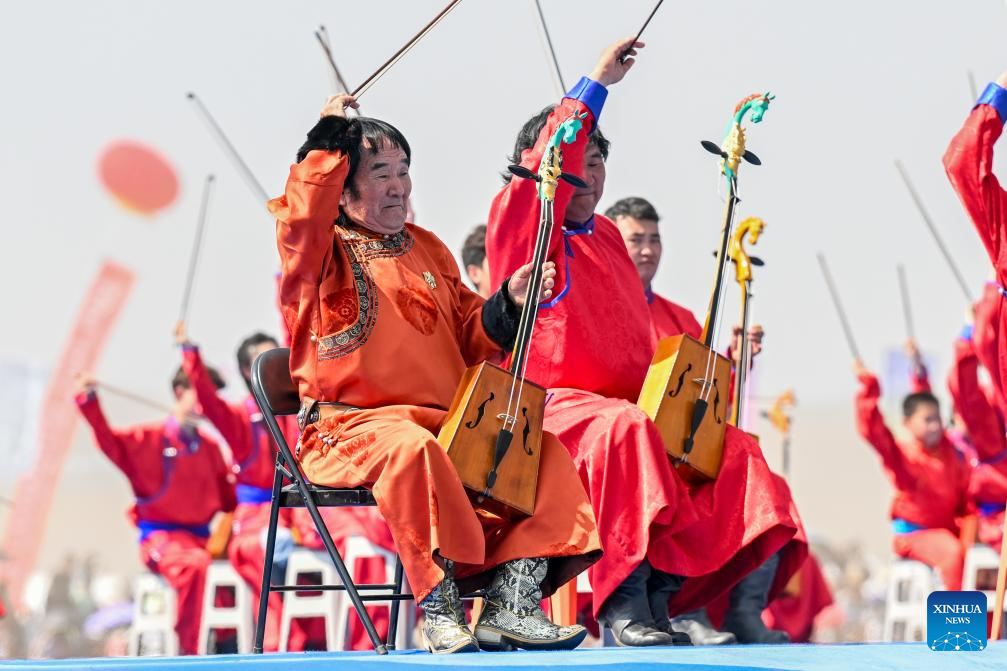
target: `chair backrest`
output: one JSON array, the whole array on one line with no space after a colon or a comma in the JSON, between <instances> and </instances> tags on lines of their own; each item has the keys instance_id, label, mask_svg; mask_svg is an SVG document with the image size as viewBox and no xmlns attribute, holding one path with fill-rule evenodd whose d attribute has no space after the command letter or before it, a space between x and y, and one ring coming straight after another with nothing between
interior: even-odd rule
<instances>
[{"instance_id":1,"label":"chair backrest","mask_svg":"<svg viewBox=\"0 0 1007 671\"><path fill-rule=\"evenodd\" d=\"M298 390L290 374L289 364L290 348L275 348L264 352L257 357L252 366L251 382L253 395L263 411L267 411L274 416L290 415L297 414L300 408L300 400Z\"/></svg>"},{"instance_id":2,"label":"chair backrest","mask_svg":"<svg viewBox=\"0 0 1007 671\"><path fill-rule=\"evenodd\" d=\"M290 375L289 364L290 349L286 348L275 348L261 353L253 362L251 372L251 381L252 393L261 411L269 432L279 449L278 464L285 467L292 478L303 483L305 479L296 462L282 430L277 421L277 416L298 414L300 403L298 390Z\"/></svg>"}]
</instances>

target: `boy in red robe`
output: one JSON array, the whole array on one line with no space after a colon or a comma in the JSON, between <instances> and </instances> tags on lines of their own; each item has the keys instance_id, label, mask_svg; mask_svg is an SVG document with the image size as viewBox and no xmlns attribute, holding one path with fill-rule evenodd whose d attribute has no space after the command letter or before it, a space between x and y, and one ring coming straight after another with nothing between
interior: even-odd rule
<instances>
[{"instance_id":1,"label":"boy in red robe","mask_svg":"<svg viewBox=\"0 0 1007 671\"><path fill-rule=\"evenodd\" d=\"M796 527L753 440L728 426L723 471L716 482L688 491L675 472L656 427L636 404L655 349L648 310L636 270L614 223L594 211L603 193L608 142L595 128L609 88L625 76L642 44L626 38L605 50L590 77L583 77L558 106L547 108L528 121L519 133L511 160L536 171L547 143L559 125L576 113L590 132L563 146L563 169L584 179L586 187L559 184L554 204L556 227L548 250L557 267L557 296L542 305L527 368L529 378L549 388L544 428L558 436L574 458L591 498L606 552L591 573L595 615L612 629L619 644L639 646L688 643L689 637L671 627L669 613L690 611L725 591L776 553L795 533ZM487 228L487 250L493 287L531 257L539 218L537 187L532 180L511 179L494 200Z\"/></svg>"},{"instance_id":2,"label":"boy in red robe","mask_svg":"<svg viewBox=\"0 0 1007 671\"><path fill-rule=\"evenodd\" d=\"M903 424L910 437L907 441L897 441L886 425L878 406L881 393L878 379L857 360L853 369L861 385L856 401L857 432L878 452L885 470L895 489L891 512L894 534L894 551L899 556L920 561L937 569L947 590L960 590L962 577L963 549L959 539L959 519L969 512L969 490L971 467L966 458L950 441L944 430L938 401L929 390L924 368L917 364L913 379L913 390L903 401Z\"/></svg>"},{"instance_id":3,"label":"boy in red robe","mask_svg":"<svg viewBox=\"0 0 1007 671\"><path fill-rule=\"evenodd\" d=\"M76 400L81 413L91 426L98 446L128 479L137 501L128 514L140 532L141 559L151 571L164 577L177 594L177 633L182 654L197 653L205 575L212 558L206 549L210 521L216 513L234 511L236 504L233 475L216 442L198 430L195 423L199 410L196 396L184 371L180 369L171 382L176 399L174 413L162 422L117 430L110 427L99 404L94 383L86 376L80 376L80 392ZM209 374L215 385L224 386L218 374L211 370Z\"/></svg>"},{"instance_id":4,"label":"boy in red robe","mask_svg":"<svg viewBox=\"0 0 1007 671\"><path fill-rule=\"evenodd\" d=\"M559 627L546 620L539 601L595 561L601 552L591 507L568 454L553 436L543 435L534 515L510 521L476 512L447 453L436 439L466 368L512 345L529 283L530 263L522 267L486 302L464 286L452 254L433 233L406 222L406 204L411 189L409 144L399 131L386 122L364 117L346 118L345 107L357 106L351 95L331 97L292 166L284 195L268 203L277 220L277 242L282 264L281 309L291 334L291 372L303 400L298 458L308 480L324 486L370 488L396 542L409 583L424 614L423 632L429 651L443 653L508 648L566 649L577 646L587 633L581 626ZM458 592L478 587L487 587L486 604L473 633L467 626ZM555 272L547 263L543 296L550 296Z\"/></svg>"}]
</instances>

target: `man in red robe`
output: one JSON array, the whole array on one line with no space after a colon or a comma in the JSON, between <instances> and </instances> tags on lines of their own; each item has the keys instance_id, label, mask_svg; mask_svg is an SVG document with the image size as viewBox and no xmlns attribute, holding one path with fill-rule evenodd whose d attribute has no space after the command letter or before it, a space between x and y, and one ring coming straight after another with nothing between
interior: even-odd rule
<instances>
[{"instance_id":1,"label":"man in red robe","mask_svg":"<svg viewBox=\"0 0 1007 671\"><path fill-rule=\"evenodd\" d=\"M730 590L728 597L713 604L724 624L725 632L714 629L705 607L673 619L674 625L691 636L694 644L761 643L787 643L785 632L769 630L757 614L761 614L767 604L783 587L783 581L776 580L776 568L782 560L786 571L799 565L808 550L803 527L799 525L798 534L763 566L749 574ZM622 198L606 210L605 214L619 229L628 253L636 268L649 305L653 337L657 340L685 333L697 340L701 337L702 328L690 310L655 293L652 284L662 258L663 248L657 211L649 201L639 197ZM782 478L772 473L774 483L781 488L781 496L789 500L795 522L800 522L789 488ZM755 355L761 350L761 328L750 333L748 341ZM769 592L775 585L776 593Z\"/></svg>"},{"instance_id":2,"label":"man in red robe","mask_svg":"<svg viewBox=\"0 0 1007 671\"><path fill-rule=\"evenodd\" d=\"M464 241L461 255L466 275L477 293L486 300L491 296L489 267L485 249L486 224L479 224L473 228Z\"/></svg>"},{"instance_id":3,"label":"man in red robe","mask_svg":"<svg viewBox=\"0 0 1007 671\"><path fill-rule=\"evenodd\" d=\"M940 415L939 402L929 390L925 369L917 364L912 383L912 392L903 401L903 423L910 437L907 441L897 441L886 425L878 406L881 392L877 378L858 361L853 366L861 387L856 399L856 416L858 432L877 451L885 470L895 489L891 515L895 535L893 544L896 555L920 561L937 569L948 591L961 589L963 549L959 539L959 520L971 510L968 497L971 468L965 457L951 442L945 432Z\"/></svg>"},{"instance_id":4,"label":"man in red robe","mask_svg":"<svg viewBox=\"0 0 1007 671\"><path fill-rule=\"evenodd\" d=\"M206 549L210 521L217 512L234 510L236 505L233 474L215 442L197 429L195 422L199 409L195 393L181 368L171 382L176 399L174 413L162 422L117 430L110 427L99 404L94 383L84 375L80 379L81 390L76 400L81 413L91 426L98 446L128 479L137 501L128 514L140 532L141 559L151 571L162 576L177 593L177 633L182 654L197 653L205 575L212 558ZM209 375L219 387L224 384L214 370Z\"/></svg>"},{"instance_id":5,"label":"man in red robe","mask_svg":"<svg viewBox=\"0 0 1007 671\"><path fill-rule=\"evenodd\" d=\"M948 436L965 455L972 468L969 493L977 512L977 540L998 549L1003 535L1003 520L1007 495L1007 437L1002 416L997 406L998 395L992 385L982 385L979 380L979 359L974 334L984 326L978 320L975 325L967 323L955 343L953 364L948 375L948 386L955 410L955 430L948 430ZM978 316L985 296L973 312Z\"/></svg>"},{"instance_id":6,"label":"man in red robe","mask_svg":"<svg viewBox=\"0 0 1007 671\"><path fill-rule=\"evenodd\" d=\"M411 189L409 144L399 131L386 122L364 117L346 118L345 107L357 105L351 95L331 97L292 166L284 195L268 203L277 220L277 241L282 264L281 308L291 334L291 372L302 398L302 432L296 453L308 480L324 486L370 488L395 540L410 585L425 615L423 631L429 651L442 653L505 648L564 649L577 646L587 633L581 626L559 627L546 620L539 601L595 561L601 552L590 503L567 452L552 435L543 434L534 515L510 521L474 509L447 452L436 439L466 368L513 345L532 265L519 268L487 302L464 286L452 254L433 233L406 222L406 204ZM466 626L459 591L485 586L486 604L473 633ZM550 296L556 270L547 263L543 296Z\"/></svg>"},{"instance_id":7,"label":"man in red robe","mask_svg":"<svg viewBox=\"0 0 1007 671\"><path fill-rule=\"evenodd\" d=\"M943 158L944 167L953 186L972 221L994 266L997 288L1002 295L1007 285L1007 245L1003 244L1007 236L1007 192L1001 186L993 171L993 149L1007 118L1007 78L1007 71L984 90L962 128L952 140ZM976 334L987 342L996 342L995 361L990 361L990 373L997 391L1003 399L1003 381L1007 379L1007 339L1000 337L989 338L984 334ZM1004 334L1007 321L1007 303L1002 296L992 304L995 333Z\"/></svg>"},{"instance_id":8,"label":"man in red robe","mask_svg":"<svg viewBox=\"0 0 1007 671\"><path fill-rule=\"evenodd\" d=\"M587 186L559 185L554 202L554 220L559 223L549 243L549 255L557 264L557 296L542 305L527 366L528 377L549 388L545 429L557 435L573 456L592 500L606 554L591 572L595 613L624 645L666 645L689 640L671 627L669 612L688 612L727 590L742 577L764 563L794 535L796 526L774 486L756 445L747 435L728 426L723 471L717 481L690 493L676 474L656 427L636 404L655 349L648 308L637 274L616 226L595 210L603 192L608 142L595 127L609 89L626 75L641 44L627 38L606 49L591 75L580 80L558 106L547 108L527 122L519 133L511 160L536 172L546 145L560 124L576 114L591 133L563 146L563 170L581 177ZM493 287L531 257L539 218L538 193L533 180L511 179L494 200L487 228L487 250Z\"/></svg>"},{"instance_id":9,"label":"man in red robe","mask_svg":"<svg viewBox=\"0 0 1007 671\"><path fill-rule=\"evenodd\" d=\"M258 613L258 600L265 558L262 532L268 526L276 450L254 398L250 395L239 403L230 404L218 395L218 386L214 383L209 369L203 362L198 347L189 341L183 323L176 327L176 340L182 349L182 367L191 383L204 417L212 423L231 450L237 482L236 489L237 502L228 549L229 560L248 585L253 595L253 613ZM258 354L278 346L274 339L262 333L256 333L245 339L238 348L238 365L246 385L250 385L251 363ZM278 650L282 595L273 592L269 597L263 650L272 651Z\"/></svg>"}]
</instances>

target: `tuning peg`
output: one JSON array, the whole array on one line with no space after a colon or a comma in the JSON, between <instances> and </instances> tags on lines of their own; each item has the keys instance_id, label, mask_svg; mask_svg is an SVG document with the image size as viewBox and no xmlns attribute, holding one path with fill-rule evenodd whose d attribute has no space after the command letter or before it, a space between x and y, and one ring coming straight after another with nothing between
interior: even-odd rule
<instances>
[{"instance_id":1,"label":"tuning peg","mask_svg":"<svg viewBox=\"0 0 1007 671\"><path fill-rule=\"evenodd\" d=\"M724 152L720 148L718 145L711 141L701 141L701 146L709 152L722 157L726 157Z\"/></svg>"},{"instance_id":2,"label":"tuning peg","mask_svg":"<svg viewBox=\"0 0 1007 671\"><path fill-rule=\"evenodd\" d=\"M585 181L581 178L575 175L566 173L562 173L559 178L576 187L581 188L585 188L587 185Z\"/></svg>"},{"instance_id":3,"label":"tuning peg","mask_svg":"<svg viewBox=\"0 0 1007 671\"><path fill-rule=\"evenodd\" d=\"M535 173L529 169L519 165L511 165L507 167L509 172L518 177L539 181L540 177Z\"/></svg>"},{"instance_id":4,"label":"tuning peg","mask_svg":"<svg viewBox=\"0 0 1007 671\"><path fill-rule=\"evenodd\" d=\"M751 265L760 267L765 265L764 261L760 257L750 256L749 259Z\"/></svg>"},{"instance_id":5,"label":"tuning peg","mask_svg":"<svg viewBox=\"0 0 1007 671\"><path fill-rule=\"evenodd\" d=\"M742 156L742 158L752 165L760 166L762 163L760 158L752 152L746 150Z\"/></svg>"}]
</instances>

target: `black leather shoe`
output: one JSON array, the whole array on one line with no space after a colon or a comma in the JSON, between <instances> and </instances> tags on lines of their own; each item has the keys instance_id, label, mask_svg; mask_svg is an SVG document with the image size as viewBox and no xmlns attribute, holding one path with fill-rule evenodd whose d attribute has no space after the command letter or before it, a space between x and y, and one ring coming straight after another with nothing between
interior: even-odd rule
<instances>
[{"instance_id":1,"label":"black leather shoe","mask_svg":"<svg viewBox=\"0 0 1007 671\"><path fill-rule=\"evenodd\" d=\"M691 613L685 616L681 616L672 621L669 625L670 630L689 636L692 644L697 646L716 645L728 645L737 643L737 638L733 633L716 630L705 618L705 612L700 611L700 615L693 618Z\"/></svg>"},{"instance_id":2,"label":"black leather shoe","mask_svg":"<svg viewBox=\"0 0 1007 671\"><path fill-rule=\"evenodd\" d=\"M624 647L667 646L676 645L673 636L648 625L636 622L616 622L612 628L614 639L617 646Z\"/></svg>"},{"instance_id":3,"label":"black leather shoe","mask_svg":"<svg viewBox=\"0 0 1007 671\"><path fill-rule=\"evenodd\" d=\"M650 609L648 600L647 583L652 571L649 561L643 560L622 583L618 585L602 606L598 620L611 628L616 644L620 646L669 646L675 643L671 635L656 628Z\"/></svg>"}]
</instances>

